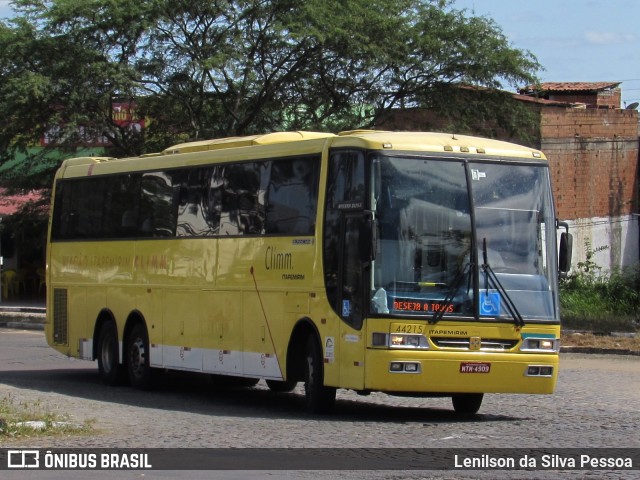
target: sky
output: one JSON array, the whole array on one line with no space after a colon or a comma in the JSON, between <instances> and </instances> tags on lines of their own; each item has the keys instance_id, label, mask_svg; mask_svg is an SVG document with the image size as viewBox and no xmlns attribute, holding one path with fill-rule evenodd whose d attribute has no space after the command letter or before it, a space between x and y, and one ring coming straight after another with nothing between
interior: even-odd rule
<instances>
[{"instance_id":1,"label":"sky","mask_svg":"<svg viewBox=\"0 0 640 480\"><path fill-rule=\"evenodd\" d=\"M497 23L513 47L532 52L544 69L537 73L542 82L597 82L602 81L621 82L623 107L634 102L640 102L640 0L453 0L453 7L457 9L467 9L476 15L489 17ZM8 0L0 0L0 19L13 15ZM510 92L516 89L505 86Z\"/></svg>"},{"instance_id":2,"label":"sky","mask_svg":"<svg viewBox=\"0 0 640 480\"><path fill-rule=\"evenodd\" d=\"M541 82L597 82L602 81L621 82L623 108L634 102L640 102L640 0L454 0L454 8L472 10L476 16L485 16L491 18L498 24L513 47L531 52L545 69L537 74Z\"/></svg>"}]
</instances>

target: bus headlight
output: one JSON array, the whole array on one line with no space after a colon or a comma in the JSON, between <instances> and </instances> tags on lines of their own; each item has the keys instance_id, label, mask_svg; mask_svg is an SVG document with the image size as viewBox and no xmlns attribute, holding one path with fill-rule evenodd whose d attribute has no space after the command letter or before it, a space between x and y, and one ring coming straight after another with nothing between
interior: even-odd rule
<instances>
[{"instance_id":1,"label":"bus headlight","mask_svg":"<svg viewBox=\"0 0 640 480\"><path fill-rule=\"evenodd\" d=\"M428 349L429 347L426 337L420 334L389 334L377 332L372 333L372 346L396 348L415 349Z\"/></svg>"},{"instance_id":2,"label":"bus headlight","mask_svg":"<svg viewBox=\"0 0 640 480\"><path fill-rule=\"evenodd\" d=\"M521 351L530 352L540 352L557 353L560 348L560 343L559 339L547 338L543 338L529 337L524 339L521 347L520 348Z\"/></svg>"},{"instance_id":3,"label":"bus headlight","mask_svg":"<svg viewBox=\"0 0 640 480\"><path fill-rule=\"evenodd\" d=\"M391 334L390 337L390 341L389 346L393 348L428 348L428 343L426 339L423 335L417 334Z\"/></svg>"}]
</instances>

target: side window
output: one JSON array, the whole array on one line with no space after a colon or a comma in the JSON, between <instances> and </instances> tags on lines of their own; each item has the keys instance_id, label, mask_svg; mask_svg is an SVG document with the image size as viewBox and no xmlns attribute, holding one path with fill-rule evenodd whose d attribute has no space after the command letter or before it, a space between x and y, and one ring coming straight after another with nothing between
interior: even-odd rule
<instances>
[{"instance_id":1,"label":"side window","mask_svg":"<svg viewBox=\"0 0 640 480\"><path fill-rule=\"evenodd\" d=\"M313 235L315 230L315 220L317 208L317 190L319 171L319 159L309 157L269 162L270 177L267 192L266 233L296 235Z\"/></svg>"},{"instance_id":2,"label":"side window","mask_svg":"<svg viewBox=\"0 0 640 480\"><path fill-rule=\"evenodd\" d=\"M57 185L52 235L54 240L88 239L101 238L202 237L275 234L286 235L313 235L315 231L320 164L318 156L239 163L161 171L92 177L59 181Z\"/></svg>"},{"instance_id":3,"label":"side window","mask_svg":"<svg viewBox=\"0 0 640 480\"><path fill-rule=\"evenodd\" d=\"M223 167L222 184L220 194L221 198L220 227L219 235L252 235L264 233L264 221L265 217L264 204L264 194L260 195L261 175L261 164L256 162L244 163L227 165Z\"/></svg>"},{"instance_id":4,"label":"side window","mask_svg":"<svg viewBox=\"0 0 640 480\"><path fill-rule=\"evenodd\" d=\"M177 204L174 200L177 196L174 191L172 178L169 174L162 172L151 172L142 175L141 186L141 193L139 227L140 235L144 237L170 237L175 236L176 230Z\"/></svg>"},{"instance_id":5,"label":"side window","mask_svg":"<svg viewBox=\"0 0 640 480\"><path fill-rule=\"evenodd\" d=\"M216 209L219 204L213 197L216 191L217 185L222 183L222 179L217 177L219 167L209 167L205 168L198 168L174 174L173 184L179 191L177 228L176 235L180 237L189 236L199 237L204 236L213 236L217 234L219 229L219 216Z\"/></svg>"},{"instance_id":6,"label":"side window","mask_svg":"<svg viewBox=\"0 0 640 480\"><path fill-rule=\"evenodd\" d=\"M104 178L105 192L103 199L104 206L103 221L103 233L102 238L125 238L136 237L140 235L140 174L128 174L117 176Z\"/></svg>"},{"instance_id":7,"label":"side window","mask_svg":"<svg viewBox=\"0 0 640 480\"><path fill-rule=\"evenodd\" d=\"M324 258L325 284L329 300L337 314L356 328L360 327L363 313L363 288L362 275L364 275L359 254L359 234L362 211L365 207L365 179L364 156L361 151L341 151L331 154L327 187L324 235Z\"/></svg>"},{"instance_id":8,"label":"side window","mask_svg":"<svg viewBox=\"0 0 640 480\"><path fill-rule=\"evenodd\" d=\"M86 181L82 181L75 185L76 195L74 201L74 214L78 216L75 225L74 233L76 237L90 239L101 238L104 232L103 225L103 219L109 215L113 201L114 192L108 192L107 188L107 180L104 178L97 177ZM113 236L117 232L111 231L109 236ZM115 195L117 199L117 191Z\"/></svg>"},{"instance_id":9,"label":"side window","mask_svg":"<svg viewBox=\"0 0 640 480\"><path fill-rule=\"evenodd\" d=\"M119 176L98 177L79 180L63 181L58 183L56 196L53 231L53 238L63 240L86 239L121 238L136 236L138 216L138 201L140 176L135 174Z\"/></svg>"},{"instance_id":10,"label":"side window","mask_svg":"<svg viewBox=\"0 0 640 480\"><path fill-rule=\"evenodd\" d=\"M72 203L72 190L71 185L67 182L58 181L56 187L52 225L52 239L57 240L64 240L72 238L77 217L71 207Z\"/></svg>"},{"instance_id":11,"label":"side window","mask_svg":"<svg viewBox=\"0 0 640 480\"><path fill-rule=\"evenodd\" d=\"M73 225L75 220L70 207L71 199L71 190L68 184L58 180L55 187L55 195L53 209L53 214L51 236L53 240L63 240L71 238L71 234L74 227Z\"/></svg>"}]
</instances>

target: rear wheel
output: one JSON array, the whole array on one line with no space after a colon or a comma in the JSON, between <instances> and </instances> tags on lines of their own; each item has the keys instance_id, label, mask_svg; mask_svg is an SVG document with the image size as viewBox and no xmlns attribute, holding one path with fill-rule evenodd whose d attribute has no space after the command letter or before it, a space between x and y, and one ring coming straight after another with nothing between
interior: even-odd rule
<instances>
[{"instance_id":1,"label":"rear wheel","mask_svg":"<svg viewBox=\"0 0 640 480\"><path fill-rule=\"evenodd\" d=\"M336 392L336 388L324 386L323 361L321 347L314 336L309 336L307 343L305 366L305 390L306 408L309 413L325 413L331 410L335 404Z\"/></svg>"},{"instance_id":2,"label":"rear wheel","mask_svg":"<svg viewBox=\"0 0 640 480\"><path fill-rule=\"evenodd\" d=\"M99 332L97 348L97 356L99 373L104 383L113 386L120 384L123 379L123 368L119 361L119 348L116 324L111 321L107 321L102 324Z\"/></svg>"},{"instance_id":3,"label":"rear wheel","mask_svg":"<svg viewBox=\"0 0 640 480\"><path fill-rule=\"evenodd\" d=\"M150 388L152 383L152 371L149 365L149 344L147 331L144 323L137 323L132 329L128 337L126 352L126 363L129 379L132 386L139 389L145 390Z\"/></svg>"},{"instance_id":4,"label":"rear wheel","mask_svg":"<svg viewBox=\"0 0 640 480\"><path fill-rule=\"evenodd\" d=\"M461 414L465 414L470 415L475 414L478 412L483 400L483 393L471 393L469 394L457 394L452 396L452 401L455 412Z\"/></svg>"}]
</instances>

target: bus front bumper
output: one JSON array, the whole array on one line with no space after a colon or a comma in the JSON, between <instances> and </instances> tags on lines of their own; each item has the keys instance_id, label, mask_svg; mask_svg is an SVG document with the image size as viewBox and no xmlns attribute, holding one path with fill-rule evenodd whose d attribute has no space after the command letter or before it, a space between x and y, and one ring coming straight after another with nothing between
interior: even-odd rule
<instances>
[{"instance_id":1,"label":"bus front bumper","mask_svg":"<svg viewBox=\"0 0 640 480\"><path fill-rule=\"evenodd\" d=\"M366 353L365 390L405 393L522 393L543 394L553 393L557 380L559 357L557 353L543 354L532 354L497 352L457 352L368 349Z\"/></svg>"}]
</instances>

